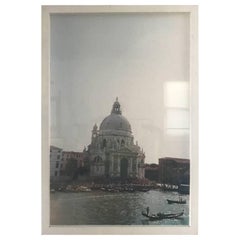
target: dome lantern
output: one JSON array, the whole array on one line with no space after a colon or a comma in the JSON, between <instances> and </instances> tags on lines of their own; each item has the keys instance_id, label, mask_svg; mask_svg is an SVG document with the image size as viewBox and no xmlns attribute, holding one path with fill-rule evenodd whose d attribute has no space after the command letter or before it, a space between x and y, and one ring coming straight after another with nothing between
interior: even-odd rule
<instances>
[{"instance_id":1,"label":"dome lantern","mask_svg":"<svg viewBox=\"0 0 240 240\"><path fill-rule=\"evenodd\" d=\"M121 111L121 107L119 101L118 103L118 98L117 96L116 100L113 105L112 109L111 114L120 114L120 116L122 112Z\"/></svg>"}]
</instances>

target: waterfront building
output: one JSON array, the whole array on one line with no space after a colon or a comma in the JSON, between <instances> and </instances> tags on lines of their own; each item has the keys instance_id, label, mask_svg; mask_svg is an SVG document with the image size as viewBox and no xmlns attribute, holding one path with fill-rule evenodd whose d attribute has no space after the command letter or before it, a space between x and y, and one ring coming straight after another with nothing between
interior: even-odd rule
<instances>
[{"instance_id":1,"label":"waterfront building","mask_svg":"<svg viewBox=\"0 0 240 240\"><path fill-rule=\"evenodd\" d=\"M84 155L86 155L82 152L67 151L63 151L62 154L62 161L60 166L61 170L61 176L72 174L78 170L80 168L84 166Z\"/></svg>"},{"instance_id":2,"label":"waterfront building","mask_svg":"<svg viewBox=\"0 0 240 240\"><path fill-rule=\"evenodd\" d=\"M137 143L138 142L134 143L134 137L132 133L131 126L129 122L122 114L121 107L117 98L112 107L110 115L105 118L101 123L99 129L96 124L93 126L92 133L91 143L88 147L87 151L90 170L90 176L95 177L105 177L126 179L129 178L144 178L144 165L145 155L143 151Z\"/></svg>"},{"instance_id":3,"label":"waterfront building","mask_svg":"<svg viewBox=\"0 0 240 240\"><path fill-rule=\"evenodd\" d=\"M149 179L149 180L158 182L159 178L159 165L157 164L151 163L153 164L145 164L145 178Z\"/></svg>"},{"instance_id":4,"label":"waterfront building","mask_svg":"<svg viewBox=\"0 0 240 240\"><path fill-rule=\"evenodd\" d=\"M164 158L160 158L159 161L159 181L162 183L167 183L179 185L182 184L189 184L190 182L190 160L188 159L176 158L170 157L166 157Z\"/></svg>"},{"instance_id":5,"label":"waterfront building","mask_svg":"<svg viewBox=\"0 0 240 240\"><path fill-rule=\"evenodd\" d=\"M60 175L60 170L61 170L60 166L62 159L62 149L54 146L50 146L50 179L52 180L56 180Z\"/></svg>"},{"instance_id":6,"label":"waterfront building","mask_svg":"<svg viewBox=\"0 0 240 240\"><path fill-rule=\"evenodd\" d=\"M63 168L64 170L67 163L70 159L74 159L76 162L76 166L77 168L85 166L84 165L84 153L82 152L68 151L64 151L62 152L63 160Z\"/></svg>"}]
</instances>

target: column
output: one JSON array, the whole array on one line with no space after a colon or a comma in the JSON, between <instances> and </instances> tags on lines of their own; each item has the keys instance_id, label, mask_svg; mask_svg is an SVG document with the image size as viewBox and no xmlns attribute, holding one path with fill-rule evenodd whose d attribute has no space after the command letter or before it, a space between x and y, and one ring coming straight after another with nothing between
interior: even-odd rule
<instances>
[{"instance_id":1,"label":"column","mask_svg":"<svg viewBox=\"0 0 240 240\"><path fill-rule=\"evenodd\" d=\"M114 155L110 156L109 161L110 161L109 166L109 175L112 176L113 172L113 166L114 156L112 156Z\"/></svg>"},{"instance_id":2,"label":"column","mask_svg":"<svg viewBox=\"0 0 240 240\"><path fill-rule=\"evenodd\" d=\"M120 165L120 157L118 154L117 159L117 176L120 176L120 170L121 172Z\"/></svg>"}]
</instances>

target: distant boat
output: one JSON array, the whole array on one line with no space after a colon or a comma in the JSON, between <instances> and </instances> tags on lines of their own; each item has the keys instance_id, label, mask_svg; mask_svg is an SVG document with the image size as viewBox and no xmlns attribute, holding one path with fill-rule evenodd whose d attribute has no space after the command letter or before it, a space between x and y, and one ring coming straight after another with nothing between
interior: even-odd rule
<instances>
[{"instance_id":1,"label":"distant boat","mask_svg":"<svg viewBox=\"0 0 240 240\"><path fill-rule=\"evenodd\" d=\"M173 200L167 199L168 204L175 204L173 203L180 204L186 204L186 200L178 199L180 200Z\"/></svg>"},{"instance_id":2,"label":"distant boat","mask_svg":"<svg viewBox=\"0 0 240 240\"><path fill-rule=\"evenodd\" d=\"M150 190L146 188L141 188L143 189L138 189L138 191L143 192L148 192Z\"/></svg>"},{"instance_id":3,"label":"distant boat","mask_svg":"<svg viewBox=\"0 0 240 240\"><path fill-rule=\"evenodd\" d=\"M184 211L183 211L179 213L167 213L169 214L163 213L151 214L149 215L148 213L144 212L142 212L142 215L146 217L151 221L154 221L166 219L176 219L180 217L184 214Z\"/></svg>"},{"instance_id":4,"label":"distant boat","mask_svg":"<svg viewBox=\"0 0 240 240\"><path fill-rule=\"evenodd\" d=\"M91 190L91 189L85 186L80 186L77 190L81 192L90 192Z\"/></svg>"}]
</instances>

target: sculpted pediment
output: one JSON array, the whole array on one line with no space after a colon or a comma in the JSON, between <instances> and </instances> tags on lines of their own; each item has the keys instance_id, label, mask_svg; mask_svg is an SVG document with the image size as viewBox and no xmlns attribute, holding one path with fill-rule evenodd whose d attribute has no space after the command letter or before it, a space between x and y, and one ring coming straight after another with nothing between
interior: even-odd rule
<instances>
[{"instance_id":1,"label":"sculpted pediment","mask_svg":"<svg viewBox=\"0 0 240 240\"><path fill-rule=\"evenodd\" d=\"M127 153L136 153L134 150L127 147L123 147L119 149L118 152Z\"/></svg>"}]
</instances>

